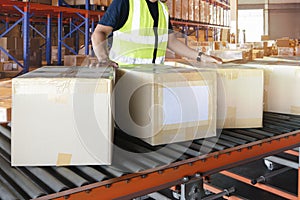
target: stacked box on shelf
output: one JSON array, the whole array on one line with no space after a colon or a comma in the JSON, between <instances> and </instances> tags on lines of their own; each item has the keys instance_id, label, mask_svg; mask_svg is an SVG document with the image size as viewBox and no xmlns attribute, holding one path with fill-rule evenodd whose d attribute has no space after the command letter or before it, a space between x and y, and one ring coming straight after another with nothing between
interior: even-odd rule
<instances>
[{"instance_id":1,"label":"stacked box on shelf","mask_svg":"<svg viewBox=\"0 0 300 200\"><path fill-rule=\"evenodd\" d=\"M244 65L244 66L257 68L265 70L264 71L264 111L270 112L292 114L300 115L300 97L299 92L300 78L300 66L299 57L292 56L294 57L266 57L263 59L253 61Z\"/></svg>"},{"instance_id":2,"label":"stacked box on shelf","mask_svg":"<svg viewBox=\"0 0 300 200\"><path fill-rule=\"evenodd\" d=\"M160 65L138 65L125 68L119 68L116 75L115 98L115 119L116 123L120 129L129 134L142 139L152 145L166 144L176 142L185 141L214 136L216 135L216 123L215 119L216 111L216 73L211 71L191 69Z\"/></svg>"},{"instance_id":3,"label":"stacked box on shelf","mask_svg":"<svg viewBox=\"0 0 300 200\"><path fill-rule=\"evenodd\" d=\"M190 68L192 65L200 69L205 69L217 72L217 128L247 128L262 127L263 111L263 100L264 78L264 74L262 69L245 68L238 65L223 65L215 68L208 64L202 63L194 63L184 64L172 62L168 62L165 64Z\"/></svg>"},{"instance_id":4,"label":"stacked box on shelf","mask_svg":"<svg viewBox=\"0 0 300 200\"><path fill-rule=\"evenodd\" d=\"M9 80L7 81L0 81L0 123L5 123L11 121L11 81Z\"/></svg>"},{"instance_id":5,"label":"stacked box on shelf","mask_svg":"<svg viewBox=\"0 0 300 200\"><path fill-rule=\"evenodd\" d=\"M88 56L84 55L65 55L64 58L64 66L87 66L88 64Z\"/></svg>"},{"instance_id":6,"label":"stacked box on shelf","mask_svg":"<svg viewBox=\"0 0 300 200\"><path fill-rule=\"evenodd\" d=\"M113 73L111 68L100 68L51 66L49 67L43 67L13 79L12 82L12 99L13 103L12 114L12 155L11 162L13 166L26 166L81 165L94 165L111 164L111 154L113 131L111 109L111 98L113 83Z\"/></svg>"},{"instance_id":7,"label":"stacked box on shelf","mask_svg":"<svg viewBox=\"0 0 300 200\"><path fill-rule=\"evenodd\" d=\"M174 8L175 6L174 13L175 11L174 16L176 19L182 19L181 12L182 14L182 0L174 0Z\"/></svg>"},{"instance_id":8,"label":"stacked box on shelf","mask_svg":"<svg viewBox=\"0 0 300 200\"><path fill-rule=\"evenodd\" d=\"M168 0L166 3L168 7L169 12L169 16L172 18L174 18L174 2L173 4L174 0Z\"/></svg>"},{"instance_id":9,"label":"stacked box on shelf","mask_svg":"<svg viewBox=\"0 0 300 200\"><path fill-rule=\"evenodd\" d=\"M200 22L200 0L194 0L194 19L196 22Z\"/></svg>"},{"instance_id":10,"label":"stacked box on shelf","mask_svg":"<svg viewBox=\"0 0 300 200\"><path fill-rule=\"evenodd\" d=\"M188 0L188 20L191 21L195 21L194 14L195 14L194 9L195 11L195 5L194 4L195 0Z\"/></svg>"},{"instance_id":11,"label":"stacked box on shelf","mask_svg":"<svg viewBox=\"0 0 300 200\"><path fill-rule=\"evenodd\" d=\"M220 58L224 61L222 62L228 62L236 60L248 61L253 57L249 55L250 53L248 49L240 49L232 50L226 49L228 50L223 49L225 50L216 50L208 52L211 53L209 54Z\"/></svg>"},{"instance_id":12,"label":"stacked box on shelf","mask_svg":"<svg viewBox=\"0 0 300 200\"><path fill-rule=\"evenodd\" d=\"M181 0L182 1L181 4L182 8L181 6L181 19L184 20L189 20L189 3L190 3L189 1Z\"/></svg>"}]
</instances>

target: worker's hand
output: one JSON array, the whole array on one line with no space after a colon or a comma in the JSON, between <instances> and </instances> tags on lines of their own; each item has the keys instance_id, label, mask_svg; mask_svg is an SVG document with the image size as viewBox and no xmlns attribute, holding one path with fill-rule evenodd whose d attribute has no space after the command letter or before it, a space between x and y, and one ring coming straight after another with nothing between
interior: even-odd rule
<instances>
[{"instance_id":1,"label":"worker's hand","mask_svg":"<svg viewBox=\"0 0 300 200\"><path fill-rule=\"evenodd\" d=\"M201 56L201 61L206 62L221 64L222 64L223 60L222 62L222 59L214 56L203 54Z\"/></svg>"},{"instance_id":2,"label":"worker's hand","mask_svg":"<svg viewBox=\"0 0 300 200\"><path fill-rule=\"evenodd\" d=\"M90 67L110 67L117 68L119 67L117 63L113 61L108 58L107 59L103 59L99 61L96 63L91 64Z\"/></svg>"}]
</instances>

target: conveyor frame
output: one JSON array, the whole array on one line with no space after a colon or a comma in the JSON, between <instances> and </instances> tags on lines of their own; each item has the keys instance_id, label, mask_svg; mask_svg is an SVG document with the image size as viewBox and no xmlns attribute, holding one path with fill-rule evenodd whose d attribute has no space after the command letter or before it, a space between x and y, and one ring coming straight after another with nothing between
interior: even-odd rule
<instances>
[{"instance_id":1,"label":"conveyor frame","mask_svg":"<svg viewBox=\"0 0 300 200\"><path fill-rule=\"evenodd\" d=\"M105 181L88 185L41 197L37 199L60 199L62 200L66 198L71 199L99 199L100 196L103 199L128 199L140 196L169 187L180 184L200 173L203 177L238 165L252 161L287 150L298 147L300 143L300 131L295 131L293 132L287 133L268 138L242 145L185 160L177 162L164 166L143 171L144 172L130 174L117 178L110 179Z\"/></svg>"}]
</instances>

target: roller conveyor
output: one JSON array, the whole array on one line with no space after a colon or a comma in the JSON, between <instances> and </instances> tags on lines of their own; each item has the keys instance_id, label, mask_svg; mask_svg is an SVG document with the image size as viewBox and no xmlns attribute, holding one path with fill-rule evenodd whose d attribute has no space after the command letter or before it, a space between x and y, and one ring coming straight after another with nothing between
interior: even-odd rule
<instances>
[{"instance_id":1,"label":"roller conveyor","mask_svg":"<svg viewBox=\"0 0 300 200\"><path fill-rule=\"evenodd\" d=\"M164 183L169 183L174 185L182 180L176 178L180 176L181 168L191 175L198 170L205 175L246 162L299 146L300 139L299 134L296 130L300 130L300 117L288 115L269 113L264 113L264 128L256 129L236 129L224 130L219 137L205 139L167 145L151 146L140 140L123 133L119 130L115 130L115 145L119 147L114 149L113 166L81 166L59 167L11 167L10 160L10 130L1 126L0 127L0 199L18 199L39 198L43 199L62 198L66 196L81 195L89 195L86 191L97 192L103 192L103 199L111 195L110 191L116 192L118 189L117 185L127 184L129 188L134 183L136 179L147 181L147 176L149 184L138 188L142 191L134 195L146 194L159 189L150 180L157 179L157 184L161 185L166 188L172 185L161 184ZM122 196L135 197L128 188L127 193L123 191L113 195L117 196ZM238 160L238 157L243 157L243 153L242 149L248 149L252 156L244 157L243 160ZM221 162L217 159L225 159L226 156L226 163ZM176 174L172 174L175 170L179 170ZM161 181L158 176L164 176ZM264 147L264 150L255 149ZM211 162L210 159L214 159L215 163ZM271 142L276 143L272 146Z\"/></svg>"}]
</instances>

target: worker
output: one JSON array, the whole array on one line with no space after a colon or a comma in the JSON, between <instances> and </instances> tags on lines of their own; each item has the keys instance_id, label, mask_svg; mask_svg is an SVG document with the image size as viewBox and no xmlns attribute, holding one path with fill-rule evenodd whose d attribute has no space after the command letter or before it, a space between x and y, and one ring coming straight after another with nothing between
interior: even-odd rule
<instances>
[{"instance_id":1,"label":"worker","mask_svg":"<svg viewBox=\"0 0 300 200\"><path fill-rule=\"evenodd\" d=\"M176 38L175 32L172 30L172 26L170 22L167 5L165 4L166 0L113 0L111 4L97 25L92 35L92 43L95 54L101 65L118 67L118 64L149 64L153 63L158 64L163 64L165 59L166 49L168 48L181 56L191 59L200 61L209 62L221 63L221 59L207 55L190 48ZM107 39L111 34L113 39L111 48L108 51Z\"/></svg>"}]
</instances>

